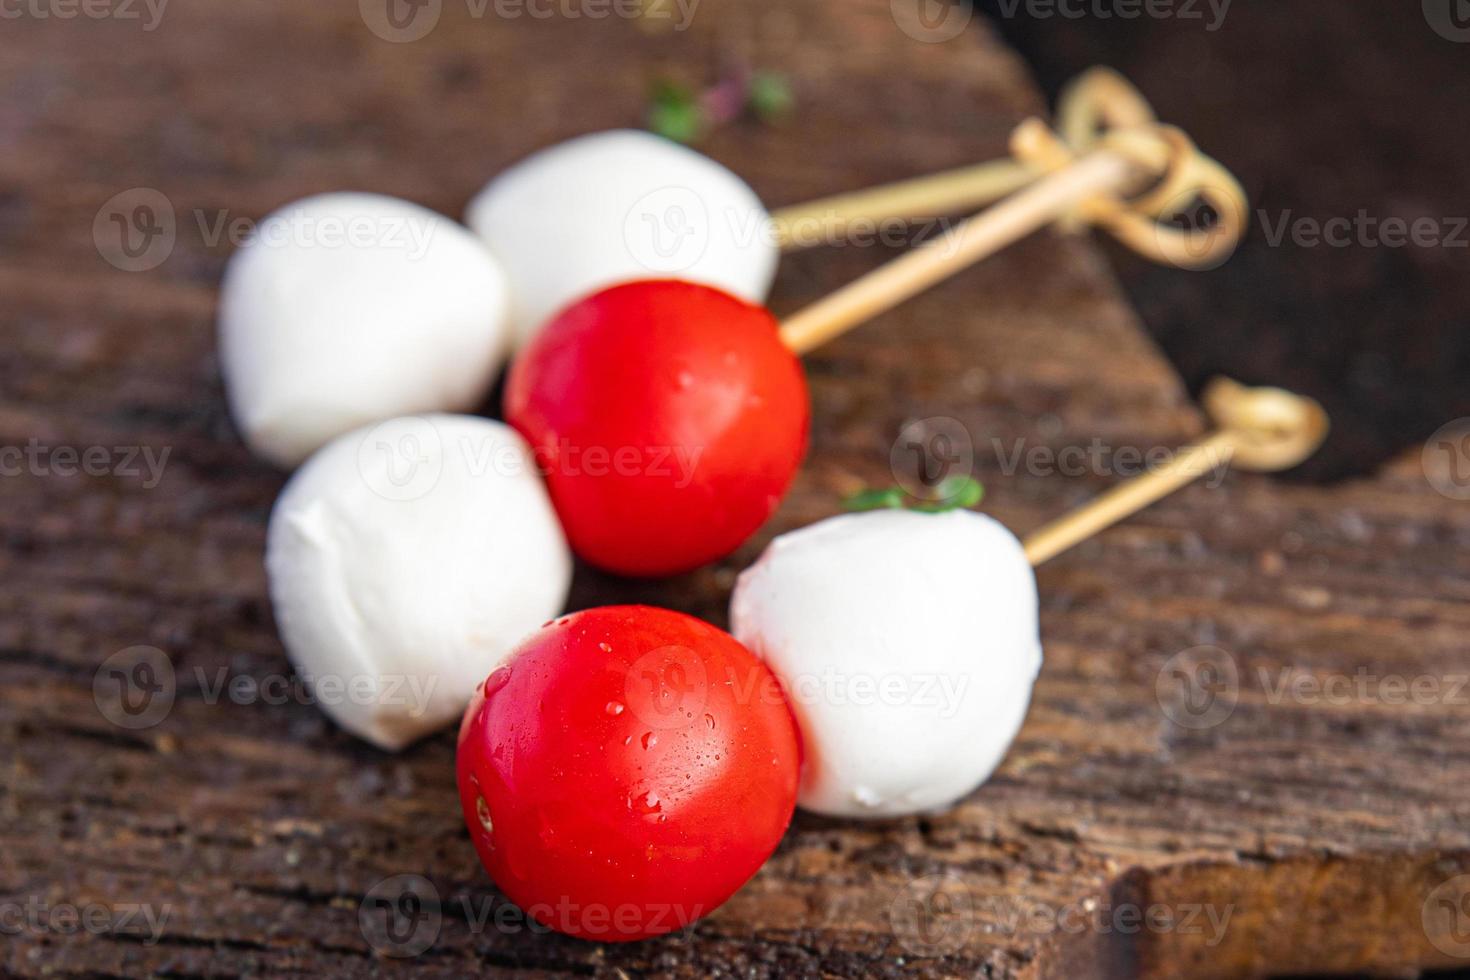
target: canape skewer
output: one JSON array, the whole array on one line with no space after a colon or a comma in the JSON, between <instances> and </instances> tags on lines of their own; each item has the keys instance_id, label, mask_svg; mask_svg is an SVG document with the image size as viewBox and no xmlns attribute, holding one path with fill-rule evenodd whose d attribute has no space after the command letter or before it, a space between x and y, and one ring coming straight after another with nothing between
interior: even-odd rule
<instances>
[{"instance_id":1,"label":"canape skewer","mask_svg":"<svg viewBox=\"0 0 1470 980\"><path fill-rule=\"evenodd\" d=\"M1185 134L1174 128L1151 123L1106 130L1079 157L1040 121L1031 118L1016 129L1011 142L1018 157L1034 161L1048 173L980 213L844 287L783 321L781 340L796 353L804 353L1051 223L1101 225L1135 251L1155 260L1184 267L1202 267L1217 263L1234 249L1247 222L1245 196L1237 181L1222 166L1199 153ZM1161 220L1203 202L1215 211L1216 221L1205 229L1184 229ZM1070 118L1092 121L1074 109Z\"/></svg>"},{"instance_id":2,"label":"canape skewer","mask_svg":"<svg viewBox=\"0 0 1470 980\"><path fill-rule=\"evenodd\" d=\"M1221 377L1209 385L1203 394L1204 406L1218 428L1178 452L1168 463L1120 485L1090 503L1047 524L1024 539L1025 556L1033 566L1040 565L1221 466L1232 465L1251 471L1266 472L1288 469L1310 457L1325 439L1330 425L1324 409L1312 399L1277 388L1249 388Z\"/></svg>"},{"instance_id":3,"label":"canape skewer","mask_svg":"<svg viewBox=\"0 0 1470 980\"><path fill-rule=\"evenodd\" d=\"M782 249L790 252L839 238L853 226L873 225L898 218L917 220L971 212L1015 193L1044 177L1058 165L1055 147L1012 142L1012 156L868 189L829 196L774 211L770 216ZM1153 108L1123 76L1105 68L1092 68L1069 85L1059 99L1057 113L1059 143L1076 157L1095 147L1104 133L1157 128ZM1215 171L1219 184L1241 198L1238 186L1216 162L1200 155L1199 164ZM1151 195L1149 218L1166 217L1166 209L1181 202L1167 196ZM1216 255L1188 256L1180 264L1190 268L1211 263ZM1067 230L1079 231L1083 222L1072 220L1061 222Z\"/></svg>"}]
</instances>

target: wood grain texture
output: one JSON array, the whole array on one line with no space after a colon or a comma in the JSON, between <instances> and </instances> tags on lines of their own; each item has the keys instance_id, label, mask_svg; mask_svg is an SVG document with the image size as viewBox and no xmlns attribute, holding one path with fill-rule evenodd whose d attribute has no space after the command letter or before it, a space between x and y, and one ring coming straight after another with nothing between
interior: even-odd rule
<instances>
[{"instance_id":1,"label":"wood grain texture","mask_svg":"<svg viewBox=\"0 0 1470 980\"><path fill-rule=\"evenodd\" d=\"M15 974L550 976L1227 976L1360 970L1395 976L1459 962L1452 932L1470 862L1470 693L1451 688L1469 670L1470 514L1427 484L1416 453L1372 478L1323 490L1238 474L1189 490L1041 570L1046 661L1027 724L997 777L950 813L865 825L800 815L774 859L730 904L685 933L629 946L600 946L527 930L479 869L457 811L449 733L391 757L346 737L308 703L237 703L208 693L221 676L267 680L290 671L272 626L261 561L266 515L283 477L249 458L227 421L213 345L214 290L230 246L208 242L195 215L254 218L308 193L348 187L402 195L455 215L490 173L532 150L580 131L638 123L650 81L665 73L704 83L731 57L791 75L799 105L788 127L728 126L703 145L778 204L997 155L1013 123L1041 107L1021 65L977 24L945 43L920 43L897 29L888 2L703 0L687 32L650 32L621 19L476 17L452 1L428 38L389 45L367 30L355 3L201 0L169 7L154 32L123 18L0 21L0 407L0 445L168 451L163 478L23 473L0 481L0 906L53 909L40 929L0 916L0 969ZM974 435L988 511L1022 533L1113 483L1116 467L1076 474L1008 463L1015 448L1174 448L1200 432L1202 422L1088 243L1044 234L809 357L815 427L811 459L775 522L727 563L668 583L628 583L580 570L572 605L646 599L723 622L732 578L775 533L830 515L853 478L885 483L894 435L911 418L953 417ZM122 273L99 258L92 221L112 195L141 186L164 193L180 218L174 252L151 272ZM93 699L93 673L114 652L143 643L166 651L178 681L177 701L161 724L134 733L109 723ZM427 877L443 919L432 947L415 958L384 957L367 942L358 913L381 880L404 873ZM884 248L840 247L786 258L772 305L794 310L887 257ZM1239 680L1228 718L1196 729L1172 658L1202 645L1223 649ZM1369 677L1373 692L1337 699L1280 692L1289 668L1319 679ZM1439 696L1392 704L1381 684L1389 676L1438 680ZM68 930L54 909L102 907L111 929ZM121 911L140 904L167 916L157 941ZM1139 927L1128 912L1152 907L1180 921Z\"/></svg>"}]
</instances>

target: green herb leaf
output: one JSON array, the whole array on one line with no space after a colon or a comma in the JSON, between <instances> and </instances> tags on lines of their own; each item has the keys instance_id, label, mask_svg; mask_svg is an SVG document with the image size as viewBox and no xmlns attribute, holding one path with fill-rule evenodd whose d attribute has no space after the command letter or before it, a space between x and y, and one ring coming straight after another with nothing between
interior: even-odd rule
<instances>
[{"instance_id":1,"label":"green herb leaf","mask_svg":"<svg viewBox=\"0 0 1470 980\"><path fill-rule=\"evenodd\" d=\"M778 72L757 72L751 79L749 88L748 105L758 118L765 122L772 122L788 115L794 104L794 96L790 85L785 76Z\"/></svg>"},{"instance_id":2,"label":"green herb leaf","mask_svg":"<svg viewBox=\"0 0 1470 980\"><path fill-rule=\"evenodd\" d=\"M848 511L864 511L882 509L901 509L905 508L924 513L939 513L959 509L969 509L979 504L984 496L984 486L971 476L954 476L942 481L928 499L915 499L912 503L901 487L871 488L860 491L847 498L843 504Z\"/></svg>"},{"instance_id":3,"label":"green herb leaf","mask_svg":"<svg viewBox=\"0 0 1470 980\"><path fill-rule=\"evenodd\" d=\"M984 496L984 487L979 481L970 476L955 476L942 481L936 488L932 500L913 505L913 509L932 513L936 513L959 509L969 509L980 503Z\"/></svg>"},{"instance_id":4,"label":"green herb leaf","mask_svg":"<svg viewBox=\"0 0 1470 980\"><path fill-rule=\"evenodd\" d=\"M690 143L699 138L705 127L704 113L696 96L685 87L671 82L662 82L655 86L648 112L648 125L650 130L669 139L682 143Z\"/></svg>"},{"instance_id":5,"label":"green herb leaf","mask_svg":"<svg viewBox=\"0 0 1470 980\"><path fill-rule=\"evenodd\" d=\"M904 505L904 494L898 486L888 488L871 488L860 491L848 497L844 503L845 508L850 511L865 511L883 509L902 509Z\"/></svg>"}]
</instances>

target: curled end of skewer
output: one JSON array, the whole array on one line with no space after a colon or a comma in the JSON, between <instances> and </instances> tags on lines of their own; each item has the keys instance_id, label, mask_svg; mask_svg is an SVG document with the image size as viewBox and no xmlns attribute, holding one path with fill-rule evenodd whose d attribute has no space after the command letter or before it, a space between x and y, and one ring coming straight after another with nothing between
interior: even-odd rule
<instances>
[{"instance_id":1,"label":"curled end of skewer","mask_svg":"<svg viewBox=\"0 0 1470 980\"><path fill-rule=\"evenodd\" d=\"M1096 66L1084 72L1066 86L1058 101L1057 120L1059 132L1069 145L1080 146L1093 142L1103 128L1121 129L1150 126L1157 121L1153 108L1135 86L1115 70L1102 66Z\"/></svg>"},{"instance_id":2,"label":"curled end of skewer","mask_svg":"<svg viewBox=\"0 0 1470 980\"><path fill-rule=\"evenodd\" d=\"M1233 253L1249 222L1245 191L1223 165L1201 153L1181 130L1158 123L1151 106L1125 78L1108 68L1093 68L1069 85L1058 104L1056 133L1037 120L1027 119L1013 134L1011 147L1014 157L1042 171L1058 171L1089 150L1104 149L1129 159L1151 186L1130 200L1118 193L1089 200L1059 222L1063 230L1076 231L1089 224L1104 228L1128 247L1154 261L1186 269L1214 269ZM1202 226L1188 220L1201 205L1213 212L1214 220Z\"/></svg>"},{"instance_id":3,"label":"curled end of skewer","mask_svg":"<svg viewBox=\"0 0 1470 980\"><path fill-rule=\"evenodd\" d=\"M1202 399L1206 411L1219 427L1234 437L1232 464L1246 470L1268 472L1289 469L1308 459L1325 441L1330 425L1326 411L1313 399L1274 387L1248 387L1227 378L1216 378L1205 388Z\"/></svg>"}]
</instances>

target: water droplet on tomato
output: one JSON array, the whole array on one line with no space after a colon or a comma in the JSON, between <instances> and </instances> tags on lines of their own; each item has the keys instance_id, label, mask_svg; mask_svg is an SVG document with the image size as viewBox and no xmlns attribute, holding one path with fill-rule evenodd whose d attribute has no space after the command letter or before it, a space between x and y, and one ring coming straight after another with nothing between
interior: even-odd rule
<instances>
[{"instance_id":1,"label":"water droplet on tomato","mask_svg":"<svg viewBox=\"0 0 1470 980\"><path fill-rule=\"evenodd\" d=\"M542 844L549 847L554 846L556 835L556 822L550 818L544 809L538 808L536 812L538 837Z\"/></svg>"},{"instance_id":2,"label":"water droplet on tomato","mask_svg":"<svg viewBox=\"0 0 1470 980\"><path fill-rule=\"evenodd\" d=\"M716 728L716 721L712 714L706 712L704 718L707 728L712 731Z\"/></svg>"},{"instance_id":3,"label":"water droplet on tomato","mask_svg":"<svg viewBox=\"0 0 1470 980\"><path fill-rule=\"evenodd\" d=\"M657 744L657 736L651 731L644 733L641 738L641 743L644 749L649 749L652 745Z\"/></svg>"},{"instance_id":4,"label":"water droplet on tomato","mask_svg":"<svg viewBox=\"0 0 1470 980\"><path fill-rule=\"evenodd\" d=\"M605 710L608 715L616 717L624 712L626 706L616 700L607 702Z\"/></svg>"},{"instance_id":5,"label":"water droplet on tomato","mask_svg":"<svg viewBox=\"0 0 1470 980\"><path fill-rule=\"evenodd\" d=\"M605 642L601 642L597 645L601 651L605 653L612 653L612 647L609 643Z\"/></svg>"},{"instance_id":6,"label":"water droplet on tomato","mask_svg":"<svg viewBox=\"0 0 1470 980\"><path fill-rule=\"evenodd\" d=\"M483 796L477 796L475 804L477 819L487 835L493 835L493 824L488 804Z\"/></svg>"},{"instance_id":7,"label":"water droplet on tomato","mask_svg":"<svg viewBox=\"0 0 1470 980\"><path fill-rule=\"evenodd\" d=\"M484 697L488 698L501 689L508 683L511 677L511 667L503 666L493 671L482 684L482 692Z\"/></svg>"},{"instance_id":8,"label":"water droplet on tomato","mask_svg":"<svg viewBox=\"0 0 1470 980\"><path fill-rule=\"evenodd\" d=\"M646 816L661 814L661 803L656 793L652 790L647 790L636 796L630 796L628 800L628 807L635 813Z\"/></svg>"}]
</instances>

